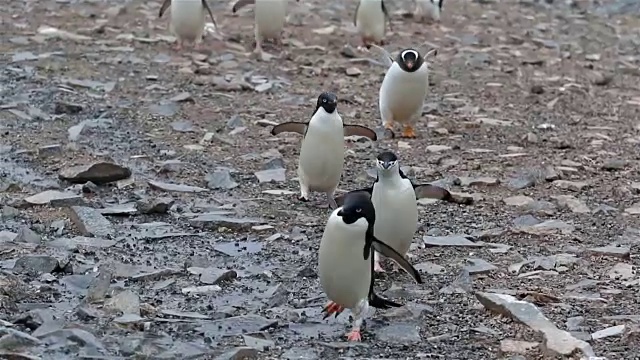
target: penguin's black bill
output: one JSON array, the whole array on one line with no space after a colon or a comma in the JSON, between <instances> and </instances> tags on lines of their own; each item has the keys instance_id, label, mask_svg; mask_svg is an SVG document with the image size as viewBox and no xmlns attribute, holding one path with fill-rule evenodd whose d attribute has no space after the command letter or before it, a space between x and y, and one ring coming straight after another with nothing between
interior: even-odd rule
<instances>
[{"instance_id":1,"label":"penguin's black bill","mask_svg":"<svg viewBox=\"0 0 640 360\"><path fill-rule=\"evenodd\" d=\"M393 163L391 162L383 162L382 165L385 170L391 168L393 165Z\"/></svg>"},{"instance_id":2,"label":"penguin's black bill","mask_svg":"<svg viewBox=\"0 0 640 360\"><path fill-rule=\"evenodd\" d=\"M344 216L344 213L342 209L338 211L337 216L341 216L340 217Z\"/></svg>"}]
</instances>

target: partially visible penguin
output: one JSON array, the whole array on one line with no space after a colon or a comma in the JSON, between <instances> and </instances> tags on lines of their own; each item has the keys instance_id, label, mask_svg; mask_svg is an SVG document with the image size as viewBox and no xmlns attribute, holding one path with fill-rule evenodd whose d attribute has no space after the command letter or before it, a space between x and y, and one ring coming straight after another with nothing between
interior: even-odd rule
<instances>
[{"instance_id":1,"label":"partially visible penguin","mask_svg":"<svg viewBox=\"0 0 640 360\"><path fill-rule=\"evenodd\" d=\"M363 44L366 48L369 48L371 43L376 43L379 45L383 45L383 41L386 31L386 25L388 21L390 31L391 29L391 22L384 0L360 0L357 5L354 19L354 23L361 37Z\"/></svg>"},{"instance_id":2,"label":"partially visible penguin","mask_svg":"<svg viewBox=\"0 0 640 360\"><path fill-rule=\"evenodd\" d=\"M199 49L204 32L205 22L205 11L208 13L215 27L217 27L213 14L206 0L164 0L159 11L160 19L169 7L171 11L170 18L170 31L176 35L178 41L175 46L175 50L180 50L185 41L193 42L195 49Z\"/></svg>"},{"instance_id":3,"label":"partially visible penguin","mask_svg":"<svg viewBox=\"0 0 640 360\"><path fill-rule=\"evenodd\" d=\"M346 335L349 341L361 341L361 327L370 306L385 309L402 305L378 296L374 291L373 260L373 253L374 249L394 260L418 283L423 283L419 273L406 259L390 247L376 238L374 234L374 227L376 220L376 211L367 193L361 192L350 193L345 197L343 206L333 211L328 220L323 233L320 245L318 270L320 283L330 301L323 310L324 319L333 314L337 317L345 308L351 309L354 319L353 326Z\"/></svg>"},{"instance_id":4,"label":"partially visible penguin","mask_svg":"<svg viewBox=\"0 0 640 360\"><path fill-rule=\"evenodd\" d=\"M406 257L418 225L418 215L417 198L433 198L452 202L452 197L448 190L430 184L416 185L401 171L397 156L392 152L386 151L377 155L377 178L371 187L352 191L369 193L376 212L376 220L374 228L374 236L387 244L400 254ZM376 272L384 272L379 261L379 256L376 251L374 268ZM344 197L339 197L335 199L338 205L346 201Z\"/></svg>"},{"instance_id":5,"label":"partially visible penguin","mask_svg":"<svg viewBox=\"0 0 640 360\"><path fill-rule=\"evenodd\" d=\"M272 129L271 134L276 135L283 132L295 132L303 135L298 167L298 174L301 194L299 198L303 202L309 200L310 191L325 192L330 208L337 207L333 197L341 177L344 163L344 137L356 135L366 137L374 141L378 139L374 131L366 127L358 125L344 125L342 119L337 110L337 96L329 92L324 92L318 97L315 110L309 122L289 122L277 125Z\"/></svg>"},{"instance_id":6,"label":"partially visible penguin","mask_svg":"<svg viewBox=\"0 0 640 360\"><path fill-rule=\"evenodd\" d=\"M385 64L389 66L379 90L379 108L383 126L393 133L393 124L397 123L403 126L402 138L417 138L414 128L416 121L421 117L423 105L428 89L428 66L426 58L437 55L437 49L430 50L423 56L416 49L408 48L400 51L394 60L388 52L382 48L374 45L384 53Z\"/></svg>"},{"instance_id":7,"label":"partially visible penguin","mask_svg":"<svg viewBox=\"0 0 640 360\"><path fill-rule=\"evenodd\" d=\"M232 12L235 13L244 6L251 4L255 5L254 13L255 23L254 27L255 43L254 54L262 55L263 49L262 47L264 40L272 39L280 45L282 44L281 38L281 34L285 24L287 5L288 0L238 0L233 7Z\"/></svg>"},{"instance_id":8,"label":"partially visible penguin","mask_svg":"<svg viewBox=\"0 0 640 360\"><path fill-rule=\"evenodd\" d=\"M421 21L425 19L435 22L439 22L443 4L444 0L416 0L416 7L413 16L415 20Z\"/></svg>"}]
</instances>

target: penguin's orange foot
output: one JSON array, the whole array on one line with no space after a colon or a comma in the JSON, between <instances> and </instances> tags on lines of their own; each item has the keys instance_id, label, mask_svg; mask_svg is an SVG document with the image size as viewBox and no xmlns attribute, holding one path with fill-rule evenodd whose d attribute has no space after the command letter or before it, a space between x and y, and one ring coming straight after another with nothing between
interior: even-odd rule
<instances>
[{"instance_id":1,"label":"penguin's orange foot","mask_svg":"<svg viewBox=\"0 0 640 360\"><path fill-rule=\"evenodd\" d=\"M402 137L409 138L416 138L417 136L413 127L409 126L405 126L402 133Z\"/></svg>"},{"instance_id":2,"label":"penguin's orange foot","mask_svg":"<svg viewBox=\"0 0 640 360\"><path fill-rule=\"evenodd\" d=\"M194 46L194 50L198 51L203 49L203 47L202 43L195 43Z\"/></svg>"},{"instance_id":3,"label":"penguin's orange foot","mask_svg":"<svg viewBox=\"0 0 640 360\"><path fill-rule=\"evenodd\" d=\"M387 122L383 124L384 128L389 130L393 130L393 123L390 121Z\"/></svg>"},{"instance_id":4,"label":"penguin's orange foot","mask_svg":"<svg viewBox=\"0 0 640 360\"><path fill-rule=\"evenodd\" d=\"M331 315L334 314L336 318L341 312L343 312L345 308L332 301L330 301L325 307L323 310L324 315L323 319L325 319Z\"/></svg>"},{"instance_id":5,"label":"penguin's orange foot","mask_svg":"<svg viewBox=\"0 0 640 360\"><path fill-rule=\"evenodd\" d=\"M347 333L346 335L348 339L348 341L358 342L361 341L361 334L360 329L354 329Z\"/></svg>"}]
</instances>

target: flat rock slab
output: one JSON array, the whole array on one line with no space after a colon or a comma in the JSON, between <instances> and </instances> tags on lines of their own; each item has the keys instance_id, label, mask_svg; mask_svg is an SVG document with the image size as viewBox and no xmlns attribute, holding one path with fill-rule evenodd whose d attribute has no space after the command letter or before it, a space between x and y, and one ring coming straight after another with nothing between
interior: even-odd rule
<instances>
[{"instance_id":1,"label":"flat rock slab","mask_svg":"<svg viewBox=\"0 0 640 360\"><path fill-rule=\"evenodd\" d=\"M50 205L56 207L63 207L77 205L84 205L84 200L81 195L70 192L65 192L54 190L48 190L26 198L25 197L25 202L32 205Z\"/></svg>"},{"instance_id":2,"label":"flat rock slab","mask_svg":"<svg viewBox=\"0 0 640 360\"><path fill-rule=\"evenodd\" d=\"M490 263L485 260L477 258L469 258L466 260L468 265L464 268L469 272L470 275L485 274L498 269L498 267Z\"/></svg>"},{"instance_id":3,"label":"flat rock slab","mask_svg":"<svg viewBox=\"0 0 640 360\"><path fill-rule=\"evenodd\" d=\"M569 332L558 329L551 321L547 319L535 305L525 301L521 301L510 295L482 292L476 292L476 297L484 307L495 313L512 318L543 334L544 338L543 347L548 356L571 356L581 351L586 357L595 356L591 346L586 342L573 337Z\"/></svg>"},{"instance_id":4,"label":"flat rock slab","mask_svg":"<svg viewBox=\"0 0 640 360\"><path fill-rule=\"evenodd\" d=\"M203 332L206 337L218 338L228 336L233 336L262 331L277 325L278 321L265 318L261 316L253 314L250 315L238 316L217 320L204 324L198 328L198 331Z\"/></svg>"},{"instance_id":5,"label":"flat rock slab","mask_svg":"<svg viewBox=\"0 0 640 360\"><path fill-rule=\"evenodd\" d=\"M70 219L84 236L107 237L114 235L115 230L114 226L102 215L98 209L80 206L72 206L71 208Z\"/></svg>"},{"instance_id":6,"label":"flat rock slab","mask_svg":"<svg viewBox=\"0 0 640 360\"><path fill-rule=\"evenodd\" d=\"M630 259L630 246L623 246L609 245L607 246L591 248L589 250L590 253L598 255L603 255L615 257L623 259Z\"/></svg>"},{"instance_id":7,"label":"flat rock slab","mask_svg":"<svg viewBox=\"0 0 640 360\"><path fill-rule=\"evenodd\" d=\"M167 183L157 181L149 180L148 183L151 188L168 192L179 192L194 193L205 192L209 190L204 188L194 186L179 184Z\"/></svg>"},{"instance_id":8,"label":"flat rock slab","mask_svg":"<svg viewBox=\"0 0 640 360\"><path fill-rule=\"evenodd\" d=\"M213 228L224 227L235 230L250 229L254 225L263 223L265 220L253 218L238 218L221 215L211 214L204 214L195 218L194 218L189 221L192 226L204 228Z\"/></svg>"},{"instance_id":9,"label":"flat rock slab","mask_svg":"<svg viewBox=\"0 0 640 360\"><path fill-rule=\"evenodd\" d=\"M67 250L74 250L79 247L98 248L107 248L113 246L118 242L111 240L104 239L97 237L91 237L77 236L72 238L59 238L49 242L45 244L50 247L66 249Z\"/></svg>"},{"instance_id":10,"label":"flat rock slab","mask_svg":"<svg viewBox=\"0 0 640 360\"><path fill-rule=\"evenodd\" d=\"M81 183L92 182L98 185L114 182L128 178L131 176L131 170L125 167L113 163L105 162L101 162L88 165L79 166L63 169L59 174L59 179L75 183Z\"/></svg>"},{"instance_id":11,"label":"flat rock slab","mask_svg":"<svg viewBox=\"0 0 640 360\"><path fill-rule=\"evenodd\" d=\"M424 236L423 240L426 246L449 246L472 247L481 247L485 245L483 244L476 243L461 235L451 235L449 236Z\"/></svg>"}]
</instances>

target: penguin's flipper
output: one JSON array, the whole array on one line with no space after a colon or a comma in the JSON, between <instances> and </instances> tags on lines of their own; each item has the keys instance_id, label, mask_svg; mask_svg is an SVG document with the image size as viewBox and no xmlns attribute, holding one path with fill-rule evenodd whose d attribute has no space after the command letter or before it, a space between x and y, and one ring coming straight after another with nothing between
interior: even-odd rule
<instances>
[{"instance_id":1,"label":"penguin's flipper","mask_svg":"<svg viewBox=\"0 0 640 360\"><path fill-rule=\"evenodd\" d=\"M361 191L362 192L367 192L371 196L373 190L372 186L368 188L364 188L356 190L351 191L338 196L334 198L338 207L341 207L344 203L345 197L352 193Z\"/></svg>"},{"instance_id":2,"label":"penguin's flipper","mask_svg":"<svg viewBox=\"0 0 640 360\"><path fill-rule=\"evenodd\" d=\"M411 276L412 276L417 283L421 284L422 280L420 275L418 271L409 263L407 259L392 248L386 244L374 237L372 237L373 242L372 245L374 249L383 255L393 260L401 267Z\"/></svg>"},{"instance_id":3,"label":"penguin's flipper","mask_svg":"<svg viewBox=\"0 0 640 360\"><path fill-rule=\"evenodd\" d=\"M243 7L247 5L254 4L255 4L255 0L238 0L234 5L232 9L232 12L235 13Z\"/></svg>"},{"instance_id":4,"label":"penguin's flipper","mask_svg":"<svg viewBox=\"0 0 640 360\"><path fill-rule=\"evenodd\" d=\"M393 58L390 53L383 48L375 44L370 44L372 48L376 48L381 54L383 63L386 67L390 67L393 63Z\"/></svg>"},{"instance_id":5,"label":"penguin's flipper","mask_svg":"<svg viewBox=\"0 0 640 360\"><path fill-rule=\"evenodd\" d=\"M344 125L343 130L344 128L344 136L359 136L366 137L374 141L378 140L377 139L377 135L374 130L364 126L358 125Z\"/></svg>"},{"instance_id":6,"label":"penguin's flipper","mask_svg":"<svg viewBox=\"0 0 640 360\"><path fill-rule=\"evenodd\" d=\"M372 290L369 292L368 301L369 305L375 308L382 309L387 309L393 307L400 307L403 305L387 299L385 299L379 296L373 291Z\"/></svg>"},{"instance_id":7,"label":"penguin's flipper","mask_svg":"<svg viewBox=\"0 0 640 360\"><path fill-rule=\"evenodd\" d=\"M164 0L159 11L159 17L160 19L169 7L171 4L171 0Z\"/></svg>"},{"instance_id":8,"label":"penguin's flipper","mask_svg":"<svg viewBox=\"0 0 640 360\"><path fill-rule=\"evenodd\" d=\"M275 136L276 135L285 132L292 132L304 135L306 134L307 127L307 123L299 122L287 122L274 126L272 130L271 129L271 134Z\"/></svg>"},{"instance_id":9,"label":"penguin's flipper","mask_svg":"<svg viewBox=\"0 0 640 360\"><path fill-rule=\"evenodd\" d=\"M434 185L426 184L420 185L414 185L414 189L417 199L425 198L429 198L442 200L447 201L451 201L452 197L451 193L447 190L443 188Z\"/></svg>"},{"instance_id":10,"label":"penguin's flipper","mask_svg":"<svg viewBox=\"0 0 640 360\"><path fill-rule=\"evenodd\" d=\"M389 13L385 5L385 1L383 0L381 2L381 4L382 10L385 16L386 21L388 22L389 30L392 31L391 20Z\"/></svg>"},{"instance_id":11,"label":"penguin's flipper","mask_svg":"<svg viewBox=\"0 0 640 360\"><path fill-rule=\"evenodd\" d=\"M354 26L357 26L357 15L359 10L360 2L359 0L355 10L353 22Z\"/></svg>"},{"instance_id":12,"label":"penguin's flipper","mask_svg":"<svg viewBox=\"0 0 640 360\"><path fill-rule=\"evenodd\" d=\"M217 29L217 25L211 9L208 4L206 0L202 0L202 5L207 11L213 23L215 28Z\"/></svg>"}]
</instances>

